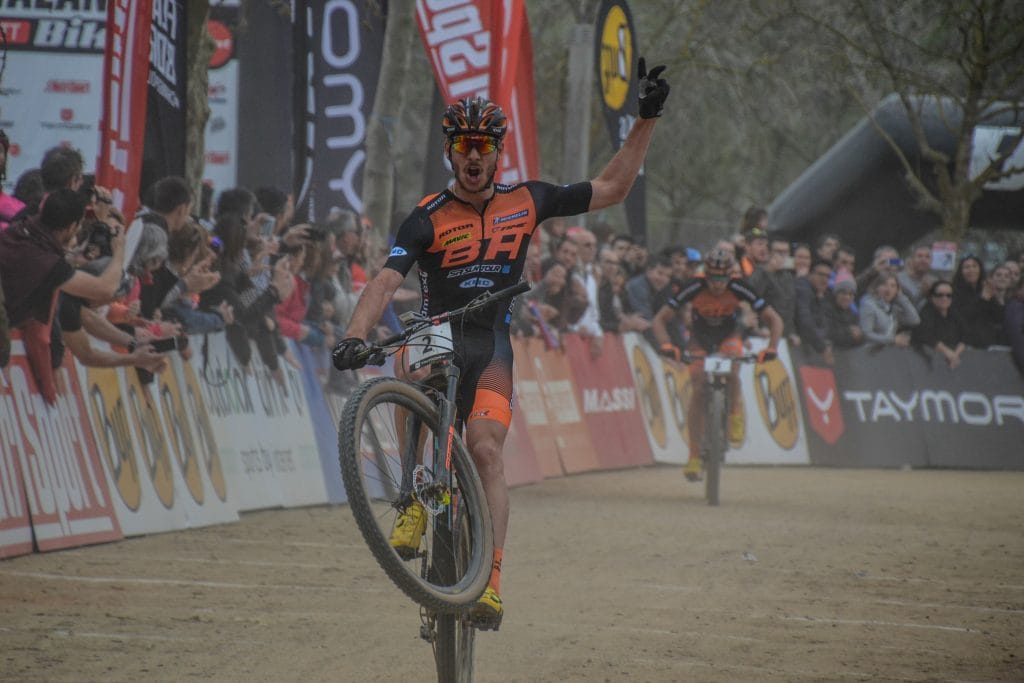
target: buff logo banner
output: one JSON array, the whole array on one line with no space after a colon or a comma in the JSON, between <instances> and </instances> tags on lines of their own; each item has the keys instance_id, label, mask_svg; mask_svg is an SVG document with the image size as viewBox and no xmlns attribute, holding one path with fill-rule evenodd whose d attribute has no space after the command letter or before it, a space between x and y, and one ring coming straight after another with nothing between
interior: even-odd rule
<instances>
[{"instance_id":1,"label":"buff logo banner","mask_svg":"<svg viewBox=\"0 0 1024 683\"><path fill-rule=\"evenodd\" d=\"M331 0L327 2L298 0L294 3L293 20L296 113L296 215L314 221L325 221L334 207L362 212L362 171L365 158L365 137L367 122L372 110L381 63L386 19L376 3L365 0Z\"/></svg>"},{"instance_id":2,"label":"buff logo banner","mask_svg":"<svg viewBox=\"0 0 1024 683\"><path fill-rule=\"evenodd\" d=\"M161 178L170 175L185 176L186 42L186 21L184 0L161 0L153 4L149 53L148 93L145 137L140 185L146 188Z\"/></svg>"},{"instance_id":3,"label":"buff logo banner","mask_svg":"<svg viewBox=\"0 0 1024 683\"><path fill-rule=\"evenodd\" d=\"M501 156L501 166L496 178L499 182L513 184L537 177L539 170L537 143L531 38L524 3L520 1L475 0L439 2L435 0L417 0L416 6L418 27L433 68L439 90L446 104L465 97L487 96L499 104L508 114L509 126Z\"/></svg>"},{"instance_id":4,"label":"buff logo banner","mask_svg":"<svg viewBox=\"0 0 1024 683\"><path fill-rule=\"evenodd\" d=\"M152 0L114 0L108 5L106 38L103 68L104 77L99 159L96 171L97 184L111 189L115 205L127 216L133 216L139 204L139 184L142 165L142 147L136 142L144 138L145 132L147 98L135 96L145 91L149 73Z\"/></svg>"},{"instance_id":5,"label":"buff logo banner","mask_svg":"<svg viewBox=\"0 0 1024 683\"><path fill-rule=\"evenodd\" d=\"M25 171L38 167L45 152L58 143L81 150L88 168L92 168L98 152L101 100L104 88L103 61L106 34L107 2L46 3L5 1L0 4L0 23L6 35L6 42L3 46L6 63L0 88L0 125L11 141L7 163L7 179L3 188L10 194L14 183Z\"/></svg>"},{"instance_id":6,"label":"buff logo banner","mask_svg":"<svg viewBox=\"0 0 1024 683\"><path fill-rule=\"evenodd\" d=\"M636 69L639 52L634 26L628 4L623 0L604 0L599 11L596 32L596 65L606 123L614 149L619 150L638 115L638 92ZM645 177L643 167L624 203L631 234L637 239L646 243Z\"/></svg>"}]
</instances>

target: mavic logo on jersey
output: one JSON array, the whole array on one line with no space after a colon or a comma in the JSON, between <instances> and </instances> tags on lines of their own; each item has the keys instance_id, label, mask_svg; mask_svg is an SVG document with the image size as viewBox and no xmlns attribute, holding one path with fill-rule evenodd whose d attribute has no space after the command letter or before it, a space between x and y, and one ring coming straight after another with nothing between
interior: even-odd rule
<instances>
[{"instance_id":1,"label":"mavic logo on jersey","mask_svg":"<svg viewBox=\"0 0 1024 683\"><path fill-rule=\"evenodd\" d=\"M443 247L447 247L458 242L466 240L470 238L471 234L468 232L464 232L464 233L453 236L443 242L442 245Z\"/></svg>"},{"instance_id":2,"label":"mavic logo on jersey","mask_svg":"<svg viewBox=\"0 0 1024 683\"><path fill-rule=\"evenodd\" d=\"M397 246L392 248L390 252L390 256L392 257L401 256L405 256L409 253L403 248Z\"/></svg>"},{"instance_id":3,"label":"mavic logo on jersey","mask_svg":"<svg viewBox=\"0 0 1024 683\"><path fill-rule=\"evenodd\" d=\"M496 225L527 216L529 213L529 209L524 209L506 216L498 216L493 219L493 224Z\"/></svg>"},{"instance_id":4,"label":"mavic logo on jersey","mask_svg":"<svg viewBox=\"0 0 1024 683\"><path fill-rule=\"evenodd\" d=\"M494 286L494 281L490 279L477 277L478 278L470 278L462 282L459 286L464 289L477 288L488 288Z\"/></svg>"}]
</instances>

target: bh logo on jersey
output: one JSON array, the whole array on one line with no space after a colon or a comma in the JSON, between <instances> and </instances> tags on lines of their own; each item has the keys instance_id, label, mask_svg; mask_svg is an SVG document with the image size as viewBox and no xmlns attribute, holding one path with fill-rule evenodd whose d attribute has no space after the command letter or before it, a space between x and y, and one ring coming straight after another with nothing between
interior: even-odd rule
<instances>
[{"instance_id":1,"label":"bh logo on jersey","mask_svg":"<svg viewBox=\"0 0 1024 683\"><path fill-rule=\"evenodd\" d=\"M800 367L800 374L806 399L805 404L811 428L828 444L833 445L838 441L845 429L833 372L830 368L808 367Z\"/></svg>"}]
</instances>

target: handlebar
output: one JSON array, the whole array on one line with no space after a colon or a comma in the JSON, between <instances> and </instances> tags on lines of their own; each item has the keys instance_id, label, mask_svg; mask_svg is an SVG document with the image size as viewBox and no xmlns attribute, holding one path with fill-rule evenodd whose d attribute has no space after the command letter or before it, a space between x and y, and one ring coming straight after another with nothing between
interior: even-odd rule
<instances>
[{"instance_id":1,"label":"handlebar","mask_svg":"<svg viewBox=\"0 0 1024 683\"><path fill-rule=\"evenodd\" d=\"M485 292L461 307L431 316L420 316L401 331L376 344L367 344L364 353L360 354L360 358L368 360L368 364L382 365L386 356L384 349L403 343L417 332L427 327L441 324L447 321L461 317L466 314L504 299L508 299L531 290L530 282L521 281L513 285L494 292Z\"/></svg>"}]
</instances>

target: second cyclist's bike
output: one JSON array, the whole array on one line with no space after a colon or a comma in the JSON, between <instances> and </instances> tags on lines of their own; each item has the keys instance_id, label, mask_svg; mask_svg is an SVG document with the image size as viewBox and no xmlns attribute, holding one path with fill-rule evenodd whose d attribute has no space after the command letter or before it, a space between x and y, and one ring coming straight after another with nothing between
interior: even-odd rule
<instances>
[{"instance_id":1,"label":"second cyclist's bike","mask_svg":"<svg viewBox=\"0 0 1024 683\"><path fill-rule=\"evenodd\" d=\"M347 401L339 426L339 456L341 471L353 516L373 555L392 581L421 607L421 637L433 646L439 681L471 681L475 631L486 626L472 621L468 613L485 589L490 576L493 547L491 520L481 480L462 438L456 414L456 397L461 373L455 362L451 330L466 314L490 306L507 305L511 298L530 289L526 282L492 293L485 294L459 309L430 317L414 316L404 319L405 330L377 344L368 345L361 359L378 366L404 346L409 371L429 367L429 377L416 383L383 376L362 383ZM419 506L427 521L416 548L394 548L389 539L399 515L414 506Z\"/></svg>"}]
</instances>

